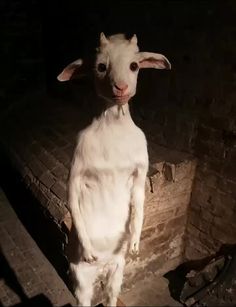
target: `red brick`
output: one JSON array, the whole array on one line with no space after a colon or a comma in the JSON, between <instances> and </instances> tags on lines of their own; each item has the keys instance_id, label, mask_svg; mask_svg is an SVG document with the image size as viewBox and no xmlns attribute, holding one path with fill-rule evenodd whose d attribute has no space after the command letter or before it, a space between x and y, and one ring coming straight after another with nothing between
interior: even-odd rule
<instances>
[{"instance_id":1,"label":"red brick","mask_svg":"<svg viewBox=\"0 0 236 307\"><path fill-rule=\"evenodd\" d=\"M60 139L59 137L57 141L56 142L57 146L61 148L66 148L64 147L68 146L68 142L64 140L64 139L60 137Z\"/></svg>"},{"instance_id":2,"label":"red brick","mask_svg":"<svg viewBox=\"0 0 236 307\"><path fill-rule=\"evenodd\" d=\"M40 139L40 145L42 145L42 146L45 150L50 152L54 152L54 149L55 151L57 147L56 145L52 140L44 139Z\"/></svg>"},{"instance_id":3,"label":"red brick","mask_svg":"<svg viewBox=\"0 0 236 307\"><path fill-rule=\"evenodd\" d=\"M182 203L181 206L177 207L176 206L175 212L175 216L179 216L184 214L185 215L187 216L189 211L188 208L189 210L189 203ZM190 199L190 196L189 197Z\"/></svg>"},{"instance_id":4,"label":"red brick","mask_svg":"<svg viewBox=\"0 0 236 307\"><path fill-rule=\"evenodd\" d=\"M58 162L57 166L52 169L52 173L59 179L64 181L65 179L65 182L68 178L69 172L68 168L66 168L63 164L59 163Z\"/></svg>"},{"instance_id":5,"label":"red brick","mask_svg":"<svg viewBox=\"0 0 236 307\"><path fill-rule=\"evenodd\" d=\"M150 228L143 229L142 233L141 234L141 240L144 240L151 237L155 232L156 228L154 227L148 227Z\"/></svg>"},{"instance_id":6,"label":"red brick","mask_svg":"<svg viewBox=\"0 0 236 307\"><path fill-rule=\"evenodd\" d=\"M56 181L55 177L49 172L51 171L47 171L47 172L40 176L39 180L40 178L40 180L44 185L46 187L49 189L51 188Z\"/></svg>"},{"instance_id":7,"label":"red brick","mask_svg":"<svg viewBox=\"0 0 236 307\"><path fill-rule=\"evenodd\" d=\"M211 217L211 221L205 220L201 214L200 211L190 211L188 219L188 223L192 225L197 228L200 232L208 233L209 234L211 226L211 224L213 220L213 216Z\"/></svg>"},{"instance_id":8,"label":"red brick","mask_svg":"<svg viewBox=\"0 0 236 307\"><path fill-rule=\"evenodd\" d=\"M57 162L53 155L44 150L42 150L38 157L41 162L46 166L48 170L52 170L55 166Z\"/></svg>"},{"instance_id":9,"label":"red brick","mask_svg":"<svg viewBox=\"0 0 236 307\"><path fill-rule=\"evenodd\" d=\"M184 179L185 178L193 179L195 175L196 160L188 160L176 165L175 177L175 181L180 181Z\"/></svg>"},{"instance_id":10,"label":"red brick","mask_svg":"<svg viewBox=\"0 0 236 307\"><path fill-rule=\"evenodd\" d=\"M166 225L166 229L168 228L172 229L175 233L179 232L180 230L184 230L186 225L187 217L187 216L185 213L184 215L177 217L174 218L169 220Z\"/></svg>"},{"instance_id":11,"label":"red brick","mask_svg":"<svg viewBox=\"0 0 236 307\"><path fill-rule=\"evenodd\" d=\"M66 154L70 157L71 160L72 158L74 153L75 147L74 145L71 145L67 146L64 150Z\"/></svg>"},{"instance_id":12,"label":"red brick","mask_svg":"<svg viewBox=\"0 0 236 307\"><path fill-rule=\"evenodd\" d=\"M206 185L213 188L217 187L217 185L222 176L221 174L214 172L216 171L212 171L209 169L204 169L200 167L199 166L197 173L196 172L195 182L198 183L204 181L204 185Z\"/></svg>"},{"instance_id":13,"label":"red brick","mask_svg":"<svg viewBox=\"0 0 236 307\"><path fill-rule=\"evenodd\" d=\"M224 178L227 178L229 180L236 181L236 160L231 160L233 161L226 161L226 162L223 167L223 174Z\"/></svg>"},{"instance_id":14,"label":"red brick","mask_svg":"<svg viewBox=\"0 0 236 307\"><path fill-rule=\"evenodd\" d=\"M54 154L54 156L57 160L63 164L67 165L68 164L69 164L71 160L69 156L61 149L56 149L58 150L55 150L53 154Z\"/></svg>"},{"instance_id":15,"label":"red brick","mask_svg":"<svg viewBox=\"0 0 236 307\"><path fill-rule=\"evenodd\" d=\"M209 141L209 140L218 142L222 140L222 129L215 129L211 127L202 125L199 125L198 130L198 135L197 137L204 141Z\"/></svg>"},{"instance_id":16,"label":"red brick","mask_svg":"<svg viewBox=\"0 0 236 307\"><path fill-rule=\"evenodd\" d=\"M191 192L193 182L192 180L188 178L184 178L184 179L178 182L168 183L163 184L162 186L159 190L158 197L160 201L172 198L173 197L177 196L184 193L184 192L189 193Z\"/></svg>"},{"instance_id":17,"label":"red brick","mask_svg":"<svg viewBox=\"0 0 236 307\"><path fill-rule=\"evenodd\" d=\"M50 198L46 195L45 194L42 190L39 190L37 197L38 200L43 207L47 207L48 204L50 200Z\"/></svg>"},{"instance_id":18,"label":"red brick","mask_svg":"<svg viewBox=\"0 0 236 307\"><path fill-rule=\"evenodd\" d=\"M39 183L38 182L32 181L31 185L29 187L35 198L36 196L36 199L40 190L39 185Z\"/></svg>"},{"instance_id":19,"label":"red brick","mask_svg":"<svg viewBox=\"0 0 236 307\"><path fill-rule=\"evenodd\" d=\"M149 216L150 215L145 214L144 220L144 224L143 226L144 228L153 227L157 226L157 225L166 221L170 219L170 218L174 216L174 210L172 209L170 209L163 212L158 212Z\"/></svg>"},{"instance_id":20,"label":"red brick","mask_svg":"<svg viewBox=\"0 0 236 307\"><path fill-rule=\"evenodd\" d=\"M205 233L200 233L199 240L202 246L204 246L204 249L208 251L208 254L211 254L215 252L219 249L221 245L219 240L218 239L213 237L213 236L206 235Z\"/></svg>"},{"instance_id":21,"label":"red brick","mask_svg":"<svg viewBox=\"0 0 236 307\"><path fill-rule=\"evenodd\" d=\"M212 116L210 117L208 116L203 123L206 126L208 126L212 128L213 129L220 129L222 132L222 129L228 130L230 126L230 120L227 116L225 117L216 117Z\"/></svg>"},{"instance_id":22,"label":"red brick","mask_svg":"<svg viewBox=\"0 0 236 307\"><path fill-rule=\"evenodd\" d=\"M67 212L68 212L67 209L59 204L58 201L52 198L49 203L48 207L48 211L49 211L51 216L57 221L55 222L61 223L63 220Z\"/></svg>"},{"instance_id":23,"label":"red brick","mask_svg":"<svg viewBox=\"0 0 236 307\"><path fill-rule=\"evenodd\" d=\"M161 201L158 202L158 206L159 210L163 210L169 208L175 209L175 213L178 207L179 211L186 212L186 210L190 202L190 199L191 195L189 191L186 192L182 193L172 197L172 198Z\"/></svg>"},{"instance_id":24,"label":"red brick","mask_svg":"<svg viewBox=\"0 0 236 307\"><path fill-rule=\"evenodd\" d=\"M67 197L66 186L60 182L56 182L51 188L51 190L60 200L65 201Z\"/></svg>"},{"instance_id":25,"label":"red brick","mask_svg":"<svg viewBox=\"0 0 236 307\"><path fill-rule=\"evenodd\" d=\"M217 192L218 191L214 188L205 185L204 180L195 182L192 193L192 198L191 202L193 203L194 201L195 205L195 208L200 207L207 208L209 211L210 207L212 211L213 207L213 204L212 199L214 199L215 195Z\"/></svg>"},{"instance_id":26,"label":"red brick","mask_svg":"<svg viewBox=\"0 0 236 307\"><path fill-rule=\"evenodd\" d=\"M209 158L213 158L222 159L224 158L225 150L223 142L218 142L204 141L200 139L197 139L195 145L195 152L198 157L202 157L201 158L205 156Z\"/></svg>"},{"instance_id":27,"label":"red brick","mask_svg":"<svg viewBox=\"0 0 236 307\"><path fill-rule=\"evenodd\" d=\"M29 167L34 175L38 178L47 171L47 169L38 159L37 161L35 157L30 161L29 162Z\"/></svg>"}]
</instances>

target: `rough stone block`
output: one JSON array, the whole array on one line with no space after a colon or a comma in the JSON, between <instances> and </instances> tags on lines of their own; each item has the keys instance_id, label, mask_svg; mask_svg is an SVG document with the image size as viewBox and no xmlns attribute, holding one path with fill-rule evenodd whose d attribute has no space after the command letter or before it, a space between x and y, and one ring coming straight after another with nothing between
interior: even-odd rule
<instances>
[{"instance_id":1,"label":"rough stone block","mask_svg":"<svg viewBox=\"0 0 236 307\"><path fill-rule=\"evenodd\" d=\"M66 200L67 193L66 192L66 188L65 184L64 184L61 182L57 182L51 187L51 191L63 202L67 201Z\"/></svg>"},{"instance_id":2,"label":"rough stone block","mask_svg":"<svg viewBox=\"0 0 236 307\"><path fill-rule=\"evenodd\" d=\"M65 216L68 211L67 208L59 203L58 199L52 198L49 203L48 206L48 211L51 216L56 222L57 224L61 224Z\"/></svg>"},{"instance_id":3,"label":"rough stone block","mask_svg":"<svg viewBox=\"0 0 236 307\"><path fill-rule=\"evenodd\" d=\"M47 150L42 150L39 155L38 157L42 163L46 166L48 170L52 170L55 166L57 161L56 160L54 156L46 151Z\"/></svg>"},{"instance_id":4,"label":"rough stone block","mask_svg":"<svg viewBox=\"0 0 236 307\"><path fill-rule=\"evenodd\" d=\"M52 173L59 179L63 181L67 181L69 173L68 167L67 169L63 164L59 163L57 163L57 165L52 169Z\"/></svg>"},{"instance_id":5,"label":"rough stone block","mask_svg":"<svg viewBox=\"0 0 236 307\"><path fill-rule=\"evenodd\" d=\"M162 211L156 210L155 214L154 212L150 215L145 212L144 216L144 220L143 227L146 228L155 226L158 224L165 222L170 219L170 218L174 216L174 210L172 209L168 209L170 210Z\"/></svg>"},{"instance_id":6,"label":"rough stone block","mask_svg":"<svg viewBox=\"0 0 236 307\"><path fill-rule=\"evenodd\" d=\"M70 158L65 151L59 148L55 150L53 154L56 159L60 162L65 165L68 165L69 164L71 159Z\"/></svg>"},{"instance_id":7,"label":"rough stone block","mask_svg":"<svg viewBox=\"0 0 236 307\"><path fill-rule=\"evenodd\" d=\"M34 158L27 163L29 163L29 167L34 175L38 178L47 171L47 168L38 160L34 157Z\"/></svg>"},{"instance_id":8,"label":"rough stone block","mask_svg":"<svg viewBox=\"0 0 236 307\"><path fill-rule=\"evenodd\" d=\"M41 183L43 183L43 185L49 189L54 185L56 180L54 176L49 172L51 171L47 171L47 172L41 175L39 179L40 179Z\"/></svg>"},{"instance_id":9,"label":"rough stone block","mask_svg":"<svg viewBox=\"0 0 236 307\"><path fill-rule=\"evenodd\" d=\"M196 162L191 156L182 153L170 151L165 148L157 146L152 147L149 143L150 167L146 185L146 194L143 230L140 245L140 256L136 259L128 258L126 269L126 281L133 278L136 274L142 276L145 267L145 274L151 269L155 268L156 271L161 270L160 259L167 263L175 259L180 262L183 258L184 246L184 235L187 219L187 211L189 206L193 179L195 174Z\"/></svg>"}]
</instances>

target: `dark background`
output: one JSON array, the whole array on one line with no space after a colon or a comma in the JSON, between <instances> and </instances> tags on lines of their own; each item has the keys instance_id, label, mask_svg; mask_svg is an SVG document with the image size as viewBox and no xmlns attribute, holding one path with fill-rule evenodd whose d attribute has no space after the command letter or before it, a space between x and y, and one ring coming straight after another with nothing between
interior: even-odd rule
<instances>
[{"instance_id":1,"label":"dark background","mask_svg":"<svg viewBox=\"0 0 236 307\"><path fill-rule=\"evenodd\" d=\"M116 1L80 1L70 0L66 1L60 0L41 1L35 0L2 0L0 5L1 17L1 76L0 93L3 107L10 103L11 97L43 84L47 85L48 90L54 90L57 85L56 76L65 65L77 58L86 54L95 48L99 34L103 30L107 35L119 32L130 34L137 33L141 49L162 52L169 57L175 70L178 60L191 61L192 57L191 53L195 51L198 40L199 34L207 31L213 43L217 39L217 34L222 28L234 23L235 1L185 1L181 0L163 1L136 0ZM181 57L175 52L181 50ZM203 44L198 47L202 52Z\"/></svg>"}]
</instances>

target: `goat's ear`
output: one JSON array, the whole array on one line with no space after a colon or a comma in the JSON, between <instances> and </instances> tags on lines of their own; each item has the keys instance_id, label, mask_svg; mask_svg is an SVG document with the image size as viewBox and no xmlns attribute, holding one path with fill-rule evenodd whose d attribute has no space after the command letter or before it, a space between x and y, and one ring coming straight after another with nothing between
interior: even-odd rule
<instances>
[{"instance_id":1,"label":"goat's ear","mask_svg":"<svg viewBox=\"0 0 236 307\"><path fill-rule=\"evenodd\" d=\"M65 68L57 77L57 80L62 81L67 81L71 79L82 65L83 64L83 60L81 59L79 59L71 63L67 66Z\"/></svg>"},{"instance_id":2,"label":"goat's ear","mask_svg":"<svg viewBox=\"0 0 236 307\"><path fill-rule=\"evenodd\" d=\"M142 68L146 68L165 69L171 69L171 65L169 61L164 55L156 53L144 52L139 52L138 57L139 67Z\"/></svg>"}]
</instances>

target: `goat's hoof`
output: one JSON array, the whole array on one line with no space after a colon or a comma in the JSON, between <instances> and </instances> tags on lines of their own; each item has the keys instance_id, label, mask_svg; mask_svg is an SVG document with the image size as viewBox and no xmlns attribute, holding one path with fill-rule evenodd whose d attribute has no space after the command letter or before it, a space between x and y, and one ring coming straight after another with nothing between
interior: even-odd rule
<instances>
[{"instance_id":1,"label":"goat's hoof","mask_svg":"<svg viewBox=\"0 0 236 307\"><path fill-rule=\"evenodd\" d=\"M133 243L131 243L130 250L129 251L131 255L138 255L139 253L139 244L135 242Z\"/></svg>"},{"instance_id":2,"label":"goat's hoof","mask_svg":"<svg viewBox=\"0 0 236 307\"><path fill-rule=\"evenodd\" d=\"M131 250L130 253L131 255L136 256L139 254L139 251L135 250Z\"/></svg>"},{"instance_id":3,"label":"goat's hoof","mask_svg":"<svg viewBox=\"0 0 236 307\"><path fill-rule=\"evenodd\" d=\"M96 261L97 261L97 257L93 255L91 254L93 253L86 252L83 257L85 262L92 263Z\"/></svg>"}]
</instances>

